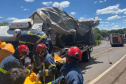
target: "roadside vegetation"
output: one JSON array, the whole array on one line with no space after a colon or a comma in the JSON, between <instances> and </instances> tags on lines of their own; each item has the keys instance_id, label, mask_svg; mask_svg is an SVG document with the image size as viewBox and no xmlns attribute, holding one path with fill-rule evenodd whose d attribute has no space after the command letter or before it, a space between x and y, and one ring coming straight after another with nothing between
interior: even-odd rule
<instances>
[{"instance_id":1,"label":"roadside vegetation","mask_svg":"<svg viewBox=\"0 0 126 84\"><path fill-rule=\"evenodd\" d=\"M0 26L5 26L9 25L9 22L2 22L1 24L0 22Z\"/></svg>"},{"instance_id":2,"label":"roadside vegetation","mask_svg":"<svg viewBox=\"0 0 126 84\"><path fill-rule=\"evenodd\" d=\"M115 33L126 34L126 28L115 30L99 30L99 28L93 28L94 33L95 37L96 46L100 44L101 44L101 38L105 38L110 36L108 35Z\"/></svg>"}]
</instances>

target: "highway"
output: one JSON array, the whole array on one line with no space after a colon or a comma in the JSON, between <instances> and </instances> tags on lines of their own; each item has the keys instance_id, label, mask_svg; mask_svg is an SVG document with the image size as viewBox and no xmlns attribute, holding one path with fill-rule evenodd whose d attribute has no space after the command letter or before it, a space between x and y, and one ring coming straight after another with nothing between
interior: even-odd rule
<instances>
[{"instance_id":1,"label":"highway","mask_svg":"<svg viewBox=\"0 0 126 84\"><path fill-rule=\"evenodd\" d=\"M126 75L126 60L125 62L126 58L126 45L123 46L125 47L111 47L109 41L102 41L102 44L98 46L93 48L93 52L91 53L91 57L90 62L84 63L79 63L80 68L81 68L84 79L84 84L126 84L126 79L125 81Z\"/></svg>"}]
</instances>

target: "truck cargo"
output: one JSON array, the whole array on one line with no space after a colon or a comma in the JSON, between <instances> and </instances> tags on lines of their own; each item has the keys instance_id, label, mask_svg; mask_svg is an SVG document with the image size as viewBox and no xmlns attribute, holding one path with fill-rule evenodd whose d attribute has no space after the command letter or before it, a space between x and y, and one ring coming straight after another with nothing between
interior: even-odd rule
<instances>
[{"instance_id":1,"label":"truck cargo","mask_svg":"<svg viewBox=\"0 0 126 84\"><path fill-rule=\"evenodd\" d=\"M14 43L18 42L17 41L17 40L14 36L13 38L13 33L14 29L20 28L23 31L27 31L31 29L35 29L39 31L44 31L47 35L52 41L53 47L53 56L57 55L64 59L66 55L67 51L67 49L71 47L71 46L75 46L79 47L82 51L83 52L82 57L82 61L87 62L90 60L90 54L92 50L94 43L95 45L95 41L94 34L92 28L93 28L98 25L99 25L99 21L96 17L95 19L91 18L82 20L79 20L71 16L64 11L60 8L52 7L49 7L45 8L40 8L35 11L27 20L23 19L24 20L20 19L16 21L16 20L11 23L9 27L8 26L4 26L0 27L0 31L3 32L5 32L0 34L0 40L3 41Z\"/></svg>"}]
</instances>

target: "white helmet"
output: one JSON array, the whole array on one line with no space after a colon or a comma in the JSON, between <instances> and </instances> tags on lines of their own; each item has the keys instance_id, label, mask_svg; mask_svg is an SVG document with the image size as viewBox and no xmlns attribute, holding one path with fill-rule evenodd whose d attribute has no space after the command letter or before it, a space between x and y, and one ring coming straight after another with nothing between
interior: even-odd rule
<instances>
[{"instance_id":1,"label":"white helmet","mask_svg":"<svg viewBox=\"0 0 126 84\"><path fill-rule=\"evenodd\" d=\"M21 33L21 29L15 29L13 35L15 37L17 37L18 34Z\"/></svg>"}]
</instances>

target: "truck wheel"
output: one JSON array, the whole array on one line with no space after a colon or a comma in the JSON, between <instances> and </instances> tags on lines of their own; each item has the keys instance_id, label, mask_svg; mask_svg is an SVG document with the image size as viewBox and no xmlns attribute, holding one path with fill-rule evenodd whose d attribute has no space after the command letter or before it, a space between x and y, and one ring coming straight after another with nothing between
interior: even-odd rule
<instances>
[{"instance_id":1,"label":"truck wheel","mask_svg":"<svg viewBox=\"0 0 126 84\"><path fill-rule=\"evenodd\" d=\"M90 60L90 51L88 50L82 53L82 58L81 62L89 62Z\"/></svg>"}]
</instances>

